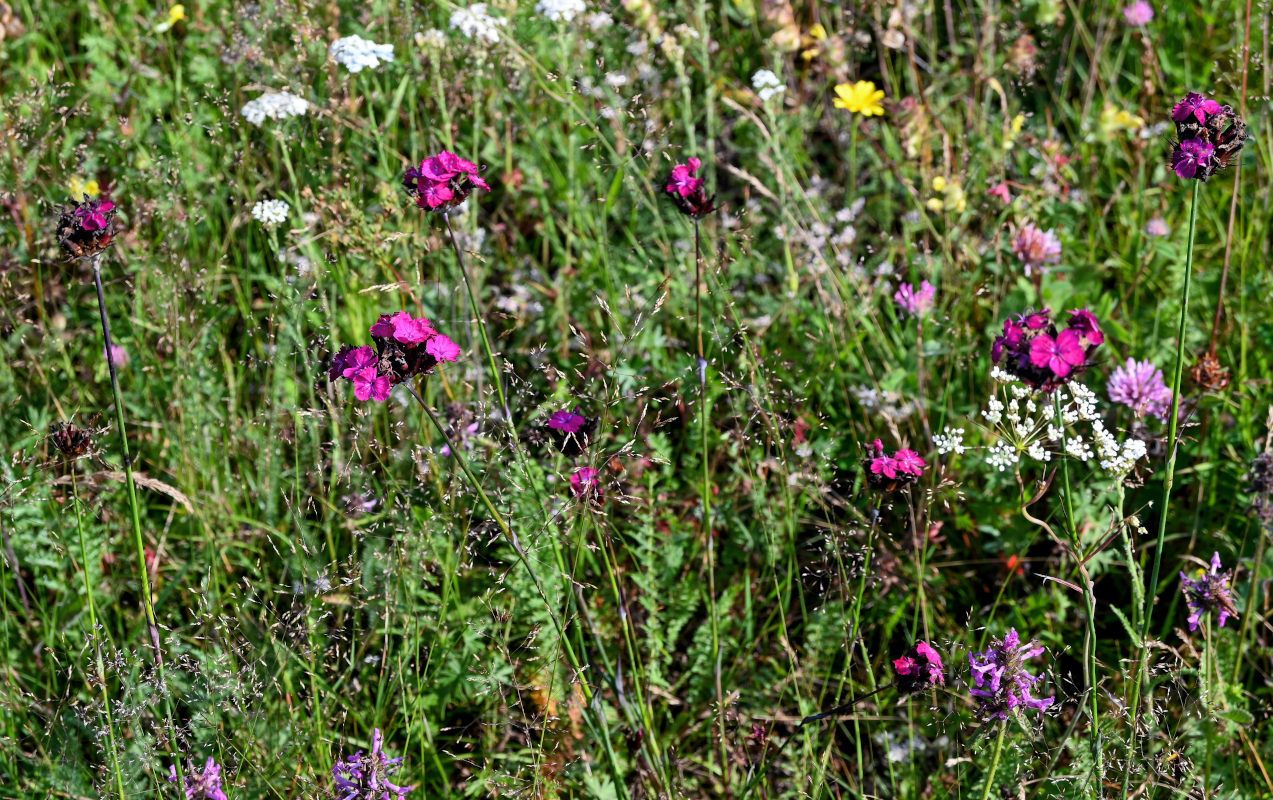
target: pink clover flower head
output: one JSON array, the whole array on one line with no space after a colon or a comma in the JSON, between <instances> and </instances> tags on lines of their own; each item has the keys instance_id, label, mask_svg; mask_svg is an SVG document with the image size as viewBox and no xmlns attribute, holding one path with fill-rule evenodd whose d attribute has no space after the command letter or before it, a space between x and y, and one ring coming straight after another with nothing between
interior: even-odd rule
<instances>
[{"instance_id":1,"label":"pink clover flower head","mask_svg":"<svg viewBox=\"0 0 1273 800\"><path fill-rule=\"evenodd\" d=\"M114 235L111 225L117 208L111 200L93 199L84 194L82 201L73 201L71 205L59 207L59 216L57 224L57 237L64 250L73 258L88 258L98 255L113 243Z\"/></svg>"},{"instance_id":2,"label":"pink clover flower head","mask_svg":"<svg viewBox=\"0 0 1273 800\"><path fill-rule=\"evenodd\" d=\"M891 456L887 455L881 441L877 439L872 443L864 463L866 471L866 482L870 488L881 491L890 492L906 487L918 481L927 463L915 451L908 449L897 450Z\"/></svg>"},{"instance_id":3,"label":"pink clover flower head","mask_svg":"<svg viewBox=\"0 0 1273 800\"><path fill-rule=\"evenodd\" d=\"M1035 268L1046 269L1043 265L1060 262L1062 247L1061 242L1052 229L1043 231L1031 223L1022 227L1018 232L1013 243L1014 254L1025 267L1025 275L1030 276Z\"/></svg>"},{"instance_id":4,"label":"pink clover flower head","mask_svg":"<svg viewBox=\"0 0 1273 800\"><path fill-rule=\"evenodd\" d=\"M1180 143L1173 152L1171 165L1173 169L1180 178L1191 179L1207 174L1214 152L1214 147L1211 143L1198 139L1190 139Z\"/></svg>"},{"instance_id":5,"label":"pink clover flower head","mask_svg":"<svg viewBox=\"0 0 1273 800\"><path fill-rule=\"evenodd\" d=\"M207 760L203 770L199 771L192 768L185 770L185 794L186 800L229 800L221 787L221 766L216 763L214 758L210 756ZM173 783L178 781L176 766L170 766L168 780Z\"/></svg>"},{"instance_id":6,"label":"pink clover flower head","mask_svg":"<svg viewBox=\"0 0 1273 800\"><path fill-rule=\"evenodd\" d=\"M1232 579L1231 571L1224 571L1219 554L1215 551L1211 560L1209 570L1199 569L1194 578L1188 577L1184 572L1180 572L1181 586L1190 613L1188 619L1189 628L1191 632L1196 630L1201 624L1204 617L1218 611L1217 626L1222 628L1230 617L1238 617L1230 586Z\"/></svg>"},{"instance_id":7,"label":"pink clover flower head","mask_svg":"<svg viewBox=\"0 0 1273 800\"><path fill-rule=\"evenodd\" d=\"M893 661L894 673L894 682L900 694L907 695L922 691L931 687L945 685L944 668L941 657L933 647L922 641L917 641L903 656Z\"/></svg>"},{"instance_id":8,"label":"pink clover flower head","mask_svg":"<svg viewBox=\"0 0 1273 800\"><path fill-rule=\"evenodd\" d=\"M121 345L112 343L108 351L104 347L103 354L104 359L112 361L117 369L126 367L130 361L130 355L126 348Z\"/></svg>"},{"instance_id":9,"label":"pink clover flower head","mask_svg":"<svg viewBox=\"0 0 1273 800\"><path fill-rule=\"evenodd\" d=\"M1123 13L1126 22L1129 26L1138 27L1143 26L1150 22L1154 17L1154 11L1152 5L1144 0L1136 0L1138 1L1124 8Z\"/></svg>"},{"instance_id":10,"label":"pink clover flower head","mask_svg":"<svg viewBox=\"0 0 1273 800\"><path fill-rule=\"evenodd\" d=\"M1125 364L1114 371L1108 383L1108 392L1111 400L1131 408L1137 416L1151 415L1161 420L1166 420L1169 414L1172 397L1171 389L1166 385L1162 371L1149 361L1138 361L1128 358Z\"/></svg>"},{"instance_id":11,"label":"pink clover flower head","mask_svg":"<svg viewBox=\"0 0 1273 800\"><path fill-rule=\"evenodd\" d=\"M1168 235L1170 231L1165 220L1160 215L1149 220L1145 227L1145 233L1149 236L1156 237L1160 237Z\"/></svg>"},{"instance_id":12,"label":"pink clover flower head","mask_svg":"<svg viewBox=\"0 0 1273 800\"><path fill-rule=\"evenodd\" d=\"M1224 107L1219 103L1196 92L1188 92L1182 100L1174 106L1171 114L1173 121L1178 123L1187 121L1192 117L1200 124L1206 124L1210 116L1221 113Z\"/></svg>"},{"instance_id":13,"label":"pink clover flower head","mask_svg":"<svg viewBox=\"0 0 1273 800\"><path fill-rule=\"evenodd\" d=\"M911 283L901 284L894 294L893 299L904 312L913 316L923 316L935 306L936 289L925 279L917 290Z\"/></svg>"},{"instance_id":14,"label":"pink clover flower head","mask_svg":"<svg viewBox=\"0 0 1273 800\"><path fill-rule=\"evenodd\" d=\"M1104 335L1095 316L1085 309L1071 311L1068 327L1059 331L1052 321L1048 309L1039 312L1028 312L1005 321L1003 334L995 338L991 351L993 363L1002 363L1007 372L1037 390L1049 392L1071 379L1075 374L1088 366L1093 351L1104 342Z\"/></svg>"},{"instance_id":15,"label":"pink clover flower head","mask_svg":"<svg viewBox=\"0 0 1273 800\"><path fill-rule=\"evenodd\" d=\"M333 767L332 773L336 783L336 792L339 800L393 800L404 797L416 787L412 786L397 786L389 778L400 768L403 758L388 758L383 751L383 738L379 729L374 729L371 753L364 755L362 749L340 761Z\"/></svg>"},{"instance_id":16,"label":"pink clover flower head","mask_svg":"<svg viewBox=\"0 0 1273 800\"><path fill-rule=\"evenodd\" d=\"M575 497L586 500L599 500L602 496L601 472L593 467L584 467L577 470L570 478L571 492Z\"/></svg>"},{"instance_id":17,"label":"pink clover flower head","mask_svg":"<svg viewBox=\"0 0 1273 800\"><path fill-rule=\"evenodd\" d=\"M666 191L680 211L689 217L697 219L705 216L715 210L713 203L714 197L707 196L705 181L695 175L701 166L701 159L690 157L685 164L678 164L674 166L666 185Z\"/></svg>"},{"instance_id":18,"label":"pink clover flower head","mask_svg":"<svg viewBox=\"0 0 1273 800\"><path fill-rule=\"evenodd\" d=\"M417 165L413 165L406 170L402 179L403 186L419 207L429 210L449 209L463 203L475 188L490 192L489 184L480 176L482 169L475 163L448 151L443 151L437 155L426 158Z\"/></svg>"},{"instance_id":19,"label":"pink clover flower head","mask_svg":"<svg viewBox=\"0 0 1273 800\"><path fill-rule=\"evenodd\" d=\"M1014 627L1003 639L993 639L990 648L983 652L968 654L974 684L970 693L979 700L978 714L983 720L1006 719L1009 713L1021 707L1043 711L1053 704L1055 697L1037 698L1032 695L1033 688L1043 677L1030 674L1026 668L1026 662L1044 653L1046 649L1036 641L1022 644Z\"/></svg>"},{"instance_id":20,"label":"pink clover flower head","mask_svg":"<svg viewBox=\"0 0 1273 800\"><path fill-rule=\"evenodd\" d=\"M448 337L438 332L426 317L415 318L405 310L383 315L368 329L375 345L356 347L344 346L333 355L328 371L329 379L345 378L354 384L356 399L382 401L387 399L393 387L412 378L429 374L439 362L457 362L461 353L459 346Z\"/></svg>"}]
</instances>

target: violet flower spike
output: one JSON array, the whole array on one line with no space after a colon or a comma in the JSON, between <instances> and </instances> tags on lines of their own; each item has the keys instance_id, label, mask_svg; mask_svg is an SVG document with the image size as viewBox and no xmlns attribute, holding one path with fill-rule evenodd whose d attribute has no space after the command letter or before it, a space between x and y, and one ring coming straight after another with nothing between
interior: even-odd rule
<instances>
[{"instance_id":1,"label":"violet flower spike","mask_svg":"<svg viewBox=\"0 0 1273 800\"><path fill-rule=\"evenodd\" d=\"M372 751L364 756L361 750L339 762L333 767L332 772L337 788L337 796L342 800L393 800L404 797L416 787L412 786L397 786L388 779L398 769L404 758L388 758L382 750L383 740L381 732L378 728L373 730Z\"/></svg>"},{"instance_id":2,"label":"violet flower spike","mask_svg":"<svg viewBox=\"0 0 1273 800\"><path fill-rule=\"evenodd\" d=\"M185 777L185 794L186 800L229 800L221 787L221 766L216 763L214 758L209 756L202 771L191 769L187 770ZM176 765L170 766L168 781L175 783L178 779Z\"/></svg>"},{"instance_id":3,"label":"violet flower spike","mask_svg":"<svg viewBox=\"0 0 1273 800\"><path fill-rule=\"evenodd\" d=\"M983 719L1006 719L1009 713L1021 707L1043 711L1053 704L1055 697L1037 698L1032 695L1032 688L1043 679L1026 671L1026 662L1044 653L1046 649L1036 641L1022 644L1014 627L1003 639L993 639L990 648L981 653L968 654L974 685L970 693L980 701L978 712Z\"/></svg>"},{"instance_id":4,"label":"violet flower spike","mask_svg":"<svg viewBox=\"0 0 1273 800\"><path fill-rule=\"evenodd\" d=\"M1188 621L1190 632L1196 631L1205 616L1213 612L1217 612L1217 626L1223 628L1229 618L1238 616L1231 590L1232 575L1231 571L1223 571L1219 553L1215 551L1210 563L1210 570L1198 569L1195 578L1189 578L1184 572L1180 572L1181 588L1190 611Z\"/></svg>"}]
</instances>

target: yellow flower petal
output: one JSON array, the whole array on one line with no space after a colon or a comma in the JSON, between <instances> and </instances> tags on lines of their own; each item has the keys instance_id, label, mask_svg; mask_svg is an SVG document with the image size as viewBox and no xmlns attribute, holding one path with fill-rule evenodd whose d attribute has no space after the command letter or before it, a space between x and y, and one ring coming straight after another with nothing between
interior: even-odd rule
<instances>
[{"instance_id":1,"label":"yellow flower petal","mask_svg":"<svg viewBox=\"0 0 1273 800\"><path fill-rule=\"evenodd\" d=\"M932 187L935 192L944 192L947 186L947 182L945 178L941 176L936 176L932 182Z\"/></svg>"},{"instance_id":2,"label":"yellow flower petal","mask_svg":"<svg viewBox=\"0 0 1273 800\"><path fill-rule=\"evenodd\" d=\"M175 4L169 9L168 16L169 23L173 24L185 18L185 7L181 4Z\"/></svg>"},{"instance_id":3,"label":"yellow flower petal","mask_svg":"<svg viewBox=\"0 0 1273 800\"><path fill-rule=\"evenodd\" d=\"M822 24L818 23L812 26L809 30L809 35L814 39L820 41L826 40L828 36L826 29Z\"/></svg>"}]
</instances>

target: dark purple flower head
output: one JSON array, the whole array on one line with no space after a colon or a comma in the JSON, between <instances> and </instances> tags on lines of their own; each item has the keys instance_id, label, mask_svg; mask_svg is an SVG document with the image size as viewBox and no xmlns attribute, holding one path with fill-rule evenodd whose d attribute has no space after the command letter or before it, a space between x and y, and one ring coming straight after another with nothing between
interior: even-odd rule
<instances>
[{"instance_id":1,"label":"dark purple flower head","mask_svg":"<svg viewBox=\"0 0 1273 800\"><path fill-rule=\"evenodd\" d=\"M360 750L336 764L332 771L337 787L337 797L341 800L394 800L405 796L414 786L397 786L388 779L398 770L403 758L387 758L382 749L383 740L380 729L373 729L372 751L366 755Z\"/></svg>"},{"instance_id":2,"label":"dark purple flower head","mask_svg":"<svg viewBox=\"0 0 1273 800\"><path fill-rule=\"evenodd\" d=\"M115 204L109 200L94 200L85 195L82 201L61 208L57 225L57 236L64 250L74 258L88 258L101 254L113 241L112 223L115 213Z\"/></svg>"},{"instance_id":3,"label":"dark purple flower head","mask_svg":"<svg viewBox=\"0 0 1273 800\"><path fill-rule=\"evenodd\" d=\"M553 414L548 420L547 427L557 449L565 455L572 457L580 455L587 447L598 422L574 411L562 410Z\"/></svg>"},{"instance_id":4,"label":"dark purple flower head","mask_svg":"<svg viewBox=\"0 0 1273 800\"><path fill-rule=\"evenodd\" d=\"M456 343L436 330L427 318L415 318L404 311L381 316L370 328L374 346L342 347L333 357L328 373L330 379L344 378L353 383L357 399L383 401L388 398L393 386L415 377L429 374L439 362L454 362L460 358L460 349Z\"/></svg>"},{"instance_id":5,"label":"dark purple flower head","mask_svg":"<svg viewBox=\"0 0 1273 800\"><path fill-rule=\"evenodd\" d=\"M213 757L209 757L202 772L196 771L192 767L185 772L185 797L189 800L229 800L221 787L221 766L216 763ZM178 780L176 766L170 766L169 781L174 782Z\"/></svg>"},{"instance_id":6,"label":"dark purple flower head","mask_svg":"<svg viewBox=\"0 0 1273 800\"><path fill-rule=\"evenodd\" d=\"M425 159L418 165L413 165L405 171L402 181L404 187L419 207L429 210L448 209L463 203L475 187L490 192L490 186L480 176L482 169L475 163L447 151L443 151L437 155Z\"/></svg>"},{"instance_id":7,"label":"dark purple flower head","mask_svg":"<svg viewBox=\"0 0 1273 800\"><path fill-rule=\"evenodd\" d=\"M1060 331L1052 322L1049 309L1037 312L1029 311L1016 318L1005 321L1002 335L997 336L992 346L992 360L997 364L1002 362L1006 371L1037 390L1048 392L1065 383L1089 364L1092 353L1105 339L1094 314L1084 308L1071 311L1068 326Z\"/></svg>"},{"instance_id":8,"label":"dark purple flower head","mask_svg":"<svg viewBox=\"0 0 1273 800\"><path fill-rule=\"evenodd\" d=\"M89 453L93 446L93 436L92 432L70 421L59 421L50 425L48 439L59 453L69 459L77 459Z\"/></svg>"},{"instance_id":9,"label":"dark purple flower head","mask_svg":"<svg viewBox=\"0 0 1273 800\"><path fill-rule=\"evenodd\" d=\"M892 492L915 483L922 476L926 463L915 451L908 449L897 450L892 456L886 455L881 440L877 439L872 443L868 456L864 462L867 483L870 488L881 491Z\"/></svg>"},{"instance_id":10,"label":"dark purple flower head","mask_svg":"<svg viewBox=\"0 0 1273 800\"><path fill-rule=\"evenodd\" d=\"M600 470L590 467L579 468L570 478L571 492L574 496L583 500L599 501L603 494Z\"/></svg>"},{"instance_id":11,"label":"dark purple flower head","mask_svg":"<svg viewBox=\"0 0 1273 800\"><path fill-rule=\"evenodd\" d=\"M893 661L895 684L901 694L906 695L925 690L933 686L945 686L944 667L941 657L930 645L923 641L917 641L914 646L901 657Z\"/></svg>"},{"instance_id":12,"label":"dark purple flower head","mask_svg":"<svg viewBox=\"0 0 1273 800\"><path fill-rule=\"evenodd\" d=\"M714 196L710 197L706 194L705 181L695 175L702 164L699 158L689 158L686 163L675 165L666 185L666 192L683 213L693 218L701 218L715 210L713 204Z\"/></svg>"},{"instance_id":13,"label":"dark purple flower head","mask_svg":"<svg viewBox=\"0 0 1273 800\"><path fill-rule=\"evenodd\" d=\"M1210 143L1200 139L1189 139L1180 143L1173 151L1171 166L1179 177L1186 179L1191 179L1200 177L1204 178L1209 175L1215 147Z\"/></svg>"},{"instance_id":14,"label":"dark purple flower head","mask_svg":"<svg viewBox=\"0 0 1273 800\"><path fill-rule=\"evenodd\" d=\"M1221 112L1223 108L1219 103L1195 92L1190 92L1173 108L1171 116L1174 122L1185 122L1193 118L1200 124L1205 124L1210 116Z\"/></svg>"},{"instance_id":15,"label":"dark purple flower head","mask_svg":"<svg viewBox=\"0 0 1273 800\"><path fill-rule=\"evenodd\" d=\"M1222 564L1217 551L1211 559L1210 570L1198 569L1194 578L1189 578L1184 572L1180 572L1181 589L1185 596L1190 613L1188 620L1190 631L1195 631L1200 625L1204 616L1213 612L1218 612L1217 622L1219 627L1223 627L1230 616L1234 617L1238 616L1230 588L1232 578L1231 571L1222 571Z\"/></svg>"},{"instance_id":16,"label":"dark purple flower head","mask_svg":"<svg viewBox=\"0 0 1273 800\"><path fill-rule=\"evenodd\" d=\"M974 687L970 693L980 701L978 712L983 719L1006 719L1010 711L1022 706L1042 711L1054 703L1055 697L1035 698L1032 694L1032 688L1043 679L1026 671L1026 662L1045 652L1045 648L1035 640L1023 645L1015 629L1011 629L1004 639L993 639L990 648L983 652L969 655Z\"/></svg>"}]
</instances>

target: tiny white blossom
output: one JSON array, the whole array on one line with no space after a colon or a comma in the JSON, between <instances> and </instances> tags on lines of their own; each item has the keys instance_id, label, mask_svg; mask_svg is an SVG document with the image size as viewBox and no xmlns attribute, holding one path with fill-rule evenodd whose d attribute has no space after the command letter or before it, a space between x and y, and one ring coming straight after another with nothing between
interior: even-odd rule
<instances>
[{"instance_id":1,"label":"tiny white blossom","mask_svg":"<svg viewBox=\"0 0 1273 800\"><path fill-rule=\"evenodd\" d=\"M937 434L933 438L939 454L944 455L953 452L957 455L963 455L967 449L964 443L965 428L952 429L946 426L942 434Z\"/></svg>"},{"instance_id":2,"label":"tiny white blossom","mask_svg":"<svg viewBox=\"0 0 1273 800\"><path fill-rule=\"evenodd\" d=\"M1002 472L1019 462L1019 454L1010 446L1004 442L1000 441L991 446L989 455L986 460L989 465L997 469Z\"/></svg>"},{"instance_id":3,"label":"tiny white blossom","mask_svg":"<svg viewBox=\"0 0 1273 800\"><path fill-rule=\"evenodd\" d=\"M487 3L476 3L466 8L459 8L451 14L449 21L450 27L459 31L468 37L489 44L494 44L498 42L500 37L500 29L508 23L505 18L491 16L487 11Z\"/></svg>"},{"instance_id":4,"label":"tiny white blossom","mask_svg":"<svg viewBox=\"0 0 1273 800\"><path fill-rule=\"evenodd\" d=\"M590 30L596 32L612 26L614 21L612 16L608 13L604 12L598 12L589 15L586 19L586 23Z\"/></svg>"},{"instance_id":5,"label":"tiny white blossom","mask_svg":"<svg viewBox=\"0 0 1273 800\"><path fill-rule=\"evenodd\" d=\"M587 10L583 0L539 0L535 8L536 12L555 22L569 22Z\"/></svg>"},{"instance_id":6,"label":"tiny white blossom","mask_svg":"<svg viewBox=\"0 0 1273 800\"><path fill-rule=\"evenodd\" d=\"M630 81L626 74L619 72L607 72L604 77L605 82L611 87L616 89L625 85Z\"/></svg>"},{"instance_id":7,"label":"tiny white blossom","mask_svg":"<svg viewBox=\"0 0 1273 800\"><path fill-rule=\"evenodd\" d=\"M310 104L304 99L286 92L264 94L245 104L241 110L242 115L251 123L259 126L267 118L279 120L306 114Z\"/></svg>"},{"instance_id":8,"label":"tiny white blossom","mask_svg":"<svg viewBox=\"0 0 1273 800\"><path fill-rule=\"evenodd\" d=\"M423 49L433 49L440 50L445 48L446 44L446 36L444 32L438 29L429 29L422 32L416 32L413 37L416 45Z\"/></svg>"},{"instance_id":9,"label":"tiny white blossom","mask_svg":"<svg viewBox=\"0 0 1273 800\"><path fill-rule=\"evenodd\" d=\"M274 199L258 201L251 210L252 217L267 228L272 228L286 221L290 207L288 203L282 200Z\"/></svg>"},{"instance_id":10,"label":"tiny white blossom","mask_svg":"<svg viewBox=\"0 0 1273 800\"><path fill-rule=\"evenodd\" d=\"M752 85L762 101L767 101L785 90L785 86L775 73L766 69L762 69L755 72L752 78Z\"/></svg>"},{"instance_id":11,"label":"tiny white blossom","mask_svg":"<svg viewBox=\"0 0 1273 800\"><path fill-rule=\"evenodd\" d=\"M329 52L332 58L343 65L352 73L357 73L366 68L375 69L379 67L381 62L392 62L394 58L394 46L390 44L378 44L355 35L338 39L330 45Z\"/></svg>"}]
</instances>

